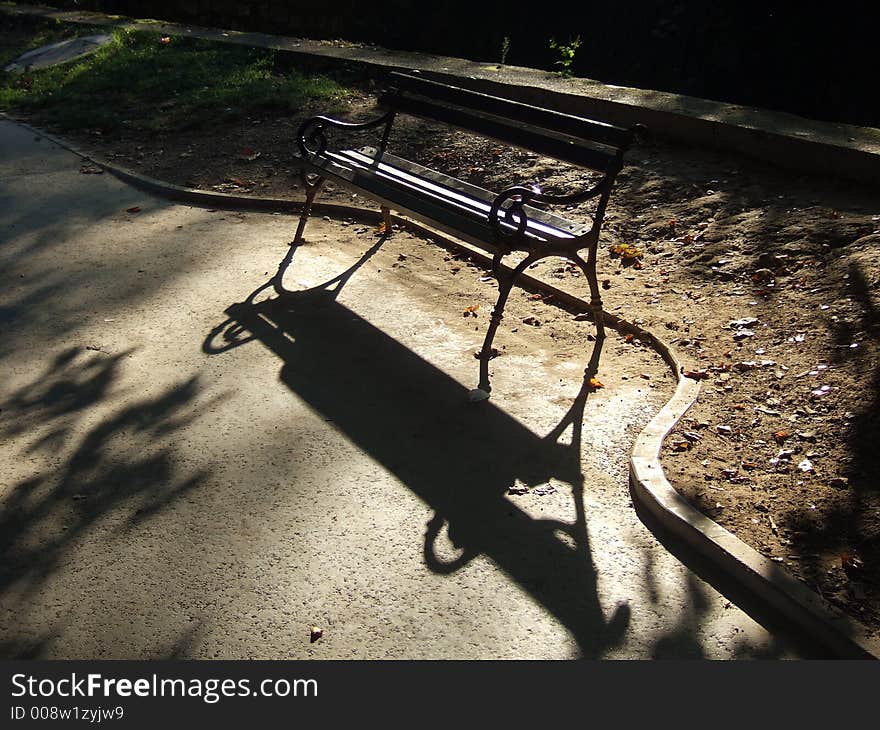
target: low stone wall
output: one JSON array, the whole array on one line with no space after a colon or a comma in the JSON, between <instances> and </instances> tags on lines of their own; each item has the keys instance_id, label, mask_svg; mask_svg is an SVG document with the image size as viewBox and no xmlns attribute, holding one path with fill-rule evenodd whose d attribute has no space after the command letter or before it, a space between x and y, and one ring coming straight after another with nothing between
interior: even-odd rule
<instances>
[{"instance_id":1,"label":"low stone wall","mask_svg":"<svg viewBox=\"0 0 880 730\"><path fill-rule=\"evenodd\" d=\"M703 3L646 0L642 2L583 2L575 5L559 0L521 5L505 0L435 0L421 3L405 0L195 0L45 0L51 6L165 20L208 26L320 39L341 39L363 42L389 48L543 69L553 69L562 56L549 45L552 37L564 45L580 37L569 68L574 75L614 85L650 89L794 113L814 119L868 126L880 126L874 95L868 92L876 86L876 27L863 0L838 0L831 11L823 5L766 0L758 5L734 0Z\"/></svg>"}]
</instances>

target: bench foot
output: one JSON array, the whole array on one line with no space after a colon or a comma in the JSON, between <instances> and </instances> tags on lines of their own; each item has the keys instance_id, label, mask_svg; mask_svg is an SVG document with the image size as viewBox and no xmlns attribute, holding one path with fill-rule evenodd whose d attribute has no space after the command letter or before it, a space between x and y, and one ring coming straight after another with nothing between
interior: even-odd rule
<instances>
[{"instance_id":1,"label":"bench foot","mask_svg":"<svg viewBox=\"0 0 880 730\"><path fill-rule=\"evenodd\" d=\"M392 233L392 228L391 213L389 208L381 205L381 212L383 219L384 235L389 237Z\"/></svg>"},{"instance_id":2,"label":"bench foot","mask_svg":"<svg viewBox=\"0 0 880 730\"><path fill-rule=\"evenodd\" d=\"M480 388L469 390L468 397L469 402L474 403L480 402L486 400L490 398L490 393Z\"/></svg>"},{"instance_id":3,"label":"bench foot","mask_svg":"<svg viewBox=\"0 0 880 730\"><path fill-rule=\"evenodd\" d=\"M325 180L321 177L316 175L310 176L303 172L301 178L306 193L306 197L301 214L295 236L293 241L293 245L299 245L302 241L303 234L311 211L314 200L321 188Z\"/></svg>"}]
</instances>

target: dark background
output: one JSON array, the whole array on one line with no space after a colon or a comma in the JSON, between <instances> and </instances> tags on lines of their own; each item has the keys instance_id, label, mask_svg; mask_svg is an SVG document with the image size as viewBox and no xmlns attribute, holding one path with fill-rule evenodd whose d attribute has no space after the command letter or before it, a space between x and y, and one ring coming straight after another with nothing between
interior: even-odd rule
<instances>
[{"instance_id":1,"label":"dark background","mask_svg":"<svg viewBox=\"0 0 880 730\"><path fill-rule=\"evenodd\" d=\"M564 44L579 35L582 41L572 65L573 74L619 85L661 90L797 113L811 118L879 126L877 73L880 67L877 45L880 34L874 2L727 2L672 0L586 0L576 4L547 0L516 1L413 0L258 0L55 0L52 5L234 28L318 38L342 38L394 48L499 62L504 37L510 37L507 64L552 69L559 56L548 46L551 36Z\"/></svg>"}]
</instances>

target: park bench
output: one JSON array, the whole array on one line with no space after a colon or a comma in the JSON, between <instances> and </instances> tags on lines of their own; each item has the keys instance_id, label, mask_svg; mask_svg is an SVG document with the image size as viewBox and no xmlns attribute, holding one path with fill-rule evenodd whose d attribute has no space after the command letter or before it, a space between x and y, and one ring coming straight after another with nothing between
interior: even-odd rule
<instances>
[{"instance_id":1,"label":"park bench","mask_svg":"<svg viewBox=\"0 0 880 730\"><path fill-rule=\"evenodd\" d=\"M300 244L315 196L328 178L364 194L380 203L387 233L391 233L390 214L391 208L492 254L492 271L499 284L499 292L480 353L480 376L477 397L487 397L490 390L488 363L495 353L491 347L509 295L518 276L541 258L556 256L569 260L583 272L589 284L591 309L599 338L604 336L602 305L596 271L599 232L615 176L621 168L623 154L634 138L632 130L450 85L416 72L390 74L390 87L380 96L381 117L364 123L348 123L320 115L304 121L297 133L298 156L306 197L293 244ZM440 123L601 173L597 181L589 181L582 189L563 195L544 194L537 186L517 185L495 193L391 154L387 149L394 119L401 113ZM357 148L331 147L326 133L331 128L345 131L382 130L378 145ZM591 224L575 223L545 209L552 206L573 206L595 198ZM511 269L502 266L503 257L518 252L526 255Z\"/></svg>"}]
</instances>

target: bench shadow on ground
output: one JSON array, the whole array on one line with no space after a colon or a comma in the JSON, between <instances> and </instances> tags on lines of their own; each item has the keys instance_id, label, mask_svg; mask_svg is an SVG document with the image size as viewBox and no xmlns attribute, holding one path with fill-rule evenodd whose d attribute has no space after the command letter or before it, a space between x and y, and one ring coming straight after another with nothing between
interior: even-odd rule
<instances>
[{"instance_id":1,"label":"bench shadow on ground","mask_svg":"<svg viewBox=\"0 0 880 730\"><path fill-rule=\"evenodd\" d=\"M630 607L624 602L609 611L600 605L582 495L585 485L580 463L581 425L590 390L587 379L596 373L603 340L596 341L583 385L565 417L553 431L542 438L489 401L469 404L465 387L338 302L337 297L345 282L382 246L382 238L357 263L341 275L313 289L257 301L261 289L242 303L227 308L229 319L211 332L204 345L205 351L215 355L257 339L282 360L281 379L289 389L342 432L365 453L388 470L436 512L426 526L423 549L426 567L436 573L451 574L484 554L569 630L584 657L597 657L621 642L629 623ZM576 511L575 523L531 517L504 496L517 479L531 486L546 483L550 477L570 485ZM448 560L435 546L444 526L459 556ZM279 283L296 250L292 248L272 283ZM558 442L570 425L572 430L571 445Z\"/></svg>"},{"instance_id":2,"label":"bench shadow on ground","mask_svg":"<svg viewBox=\"0 0 880 730\"><path fill-rule=\"evenodd\" d=\"M281 283L297 249L292 246L274 278L241 303L227 308L229 319L211 331L204 344L205 353L218 354L252 342L260 342L283 361L280 377L288 388L341 431L375 461L387 469L435 511L424 532L423 554L426 567L437 574L452 574L480 555L488 557L571 633L583 658L596 658L623 644L630 626L631 605L625 600L604 608L600 602L583 497L586 485L581 466L581 432L590 390L588 379L596 373L604 340L595 343L581 388L563 419L543 438L489 401L468 404L466 388L336 300L349 278L382 246L382 238L349 269L321 285L299 292L286 292ZM709 607L705 585L689 572L684 587L687 607L671 629L649 638L653 657L707 657L699 635ZM570 486L576 517L573 523L532 517L504 496L516 480L531 485L543 484L551 477ZM787 650L781 640L759 649L744 637L735 648L736 656L779 657ZM644 568L649 601L656 603L659 588L650 550ZM459 556L452 558L438 554L437 543L444 527ZM700 576L715 583L705 565ZM560 438L570 427L572 439L564 443ZM260 298L274 287L279 296Z\"/></svg>"}]
</instances>

